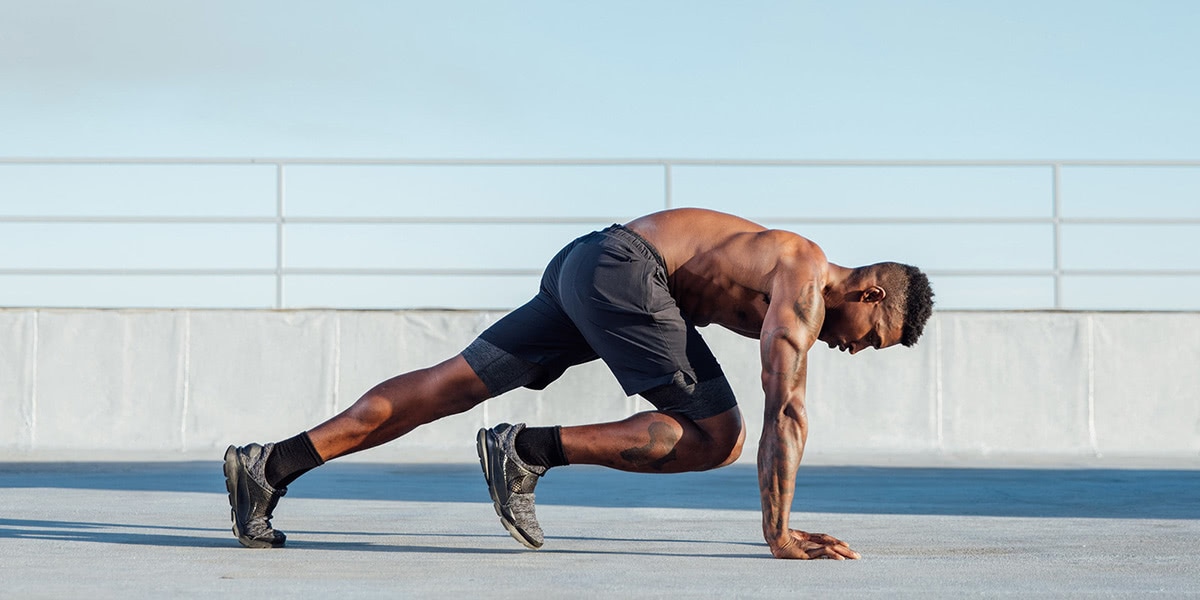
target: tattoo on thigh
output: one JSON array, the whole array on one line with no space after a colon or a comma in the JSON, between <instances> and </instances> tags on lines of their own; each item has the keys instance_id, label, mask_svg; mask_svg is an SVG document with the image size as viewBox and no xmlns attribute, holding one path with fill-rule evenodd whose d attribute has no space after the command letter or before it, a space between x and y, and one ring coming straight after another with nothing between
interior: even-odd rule
<instances>
[{"instance_id":1,"label":"tattoo on thigh","mask_svg":"<svg viewBox=\"0 0 1200 600\"><path fill-rule=\"evenodd\" d=\"M677 459L676 444L680 438L669 425L662 423L654 423L649 426L648 431L650 439L646 445L625 450L620 453L621 458L638 468L648 468L660 471L664 469L667 464ZM666 451L668 452L659 458L653 458L654 454Z\"/></svg>"}]
</instances>

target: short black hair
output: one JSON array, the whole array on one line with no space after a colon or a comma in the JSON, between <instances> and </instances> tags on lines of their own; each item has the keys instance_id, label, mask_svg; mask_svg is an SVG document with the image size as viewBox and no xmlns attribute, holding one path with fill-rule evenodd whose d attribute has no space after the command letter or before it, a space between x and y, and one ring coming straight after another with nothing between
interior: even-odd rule
<instances>
[{"instance_id":1,"label":"short black hair","mask_svg":"<svg viewBox=\"0 0 1200 600\"><path fill-rule=\"evenodd\" d=\"M925 325L932 314L934 294L927 276L916 266L892 262L884 262L867 267L879 272L879 280L890 298L894 298L891 311L902 317L901 344L907 347L913 346L922 335Z\"/></svg>"}]
</instances>

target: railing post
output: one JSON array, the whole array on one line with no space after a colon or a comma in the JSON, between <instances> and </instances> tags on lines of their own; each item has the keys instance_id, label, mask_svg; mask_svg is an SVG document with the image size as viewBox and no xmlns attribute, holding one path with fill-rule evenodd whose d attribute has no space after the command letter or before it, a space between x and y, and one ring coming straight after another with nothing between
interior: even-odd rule
<instances>
[{"instance_id":1,"label":"railing post","mask_svg":"<svg viewBox=\"0 0 1200 600\"><path fill-rule=\"evenodd\" d=\"M1062 218L1061 195L1061 163L1053 163L1052 168L1052 210L1053 244L1054 302L1054 309L1063 309L1062 294Z\"/></svg>"},{"instance_id":2,"label":"railing post","mask_svg":"<svg viewBox=\"0 0 1200 600\"><path fill-rule=\"evenodd\" d=\"M281 310L284 305L284 290L283 285L285 242L284 222L285 208L284 204L285 190L284 163L278 162L276 166L276 205L275 226L276 230L275 265L275 296L274 307Z\"/></svg>"},{"instance_id":3,"label":"railing post","mask_svg":"<svg viewBox=\"0 0 1200 600\"><path fill-rule=\"evenodd\" d=\"M673 182L672 165L668 161L663 164L664 168L664 209L670 209L673 207Z\"/></svg>"}]
</instances>

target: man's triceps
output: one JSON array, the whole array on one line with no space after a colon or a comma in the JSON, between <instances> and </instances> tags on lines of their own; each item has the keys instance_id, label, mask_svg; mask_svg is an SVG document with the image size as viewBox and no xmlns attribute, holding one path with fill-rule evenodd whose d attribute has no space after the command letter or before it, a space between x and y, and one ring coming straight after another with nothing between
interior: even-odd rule
<instances>
[{"instance_id":1,"label":"man's triceps","mask_svg":"<svg viewBox=\"0 0 1200 600\"><path fill-rule=\"evenodd\" d=\"M800 370L801 359L804 355L801 349L798 332L794 329L781 325L762 336L762 366L765 378L782 377L789 379Z\"/></svg>"},{"instance_id":2,"label":"man's triceps","mask_svg":"<svg viewBox=\"0 0 1200 600\"><path fill-rule=\"evenodd\" d=\"M813 281L797 288L784 284L776 294L777 300L769 306L763 325L763 332L760 338L764 371L782 369L795 373L799 366L799 357L803 356L815 341L823 321L823 304L819 287ZM790 296L791 302L785 301Z\"/></svg>"}]
</instances>

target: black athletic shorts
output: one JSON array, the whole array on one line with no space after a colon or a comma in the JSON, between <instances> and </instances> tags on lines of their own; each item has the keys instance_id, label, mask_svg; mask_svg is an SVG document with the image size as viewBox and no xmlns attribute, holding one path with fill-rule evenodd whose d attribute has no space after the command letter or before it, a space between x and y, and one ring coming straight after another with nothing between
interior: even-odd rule
<instances>
[{"instance_id":1,"label":"black athletic shorts","mask_svg":"<svg viewBox=\"0 0 1200 600\"><path fill-rule=\"evenodd\" d=\"M602 358L628 396L670 385L687 387L686 398L674 393L672 403L685 402L683 406L657 406L697 419L715 415L737 404L718 363L695 327L685 321L669 291L665 263L656 250L644 239L624 226L615 225L574 240L559 252L546 267L537 296L488 328L462 354L494 395L521 386L540 390L561 376L568 367ZM657 404L654 394L646 397Z\"/></svg>"}]
</instances>

